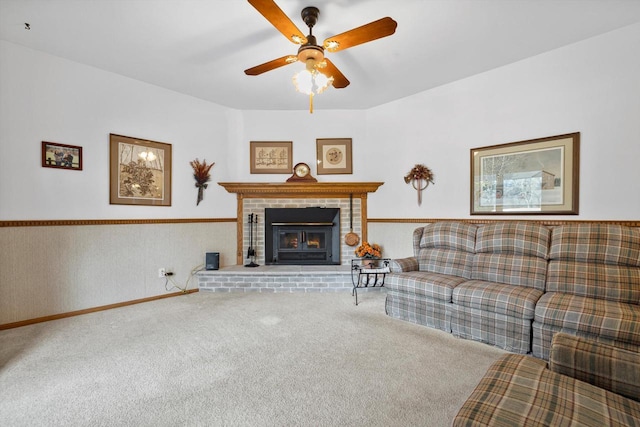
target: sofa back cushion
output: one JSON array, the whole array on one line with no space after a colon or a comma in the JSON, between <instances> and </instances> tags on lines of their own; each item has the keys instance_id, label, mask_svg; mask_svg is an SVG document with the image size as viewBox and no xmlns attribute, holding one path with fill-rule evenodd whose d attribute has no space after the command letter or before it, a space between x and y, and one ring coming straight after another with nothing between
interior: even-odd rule
<instances>
[{"instance_id":1,"label":"sofa back cushion","mask_svg":"<svg viewBox=\"0 0 640 427\"><path fill-rule=\"evenodd\" d=\"M522 222L500 222L480 226L477 231L475 249L476 255L472 271L472 279L530 287L544 291L547 271L547 261L550 238L550 229L542 225Z\"/></svg>"},{"instance_id":2,"label":"sofa back cushion","mask_svg":"<svg viewBox=\"0 0 640 427\"><path fill-rule=\"evenodd\" d=\"M575 378L635 400L640 402L640 353L624 349L589 339L558 332L553 335L549 361L549 367L552 371Z\"/></svg>"},{"instance_id":3,"label":"sofa back cushion","mask_svg":"<svg viewBox=\"0 0 640 427\"><path fill-rule=\"evenodd\" d=\"M436 222L414 230L414 253L418 261L420 270L436 273L453 275L470 279L474 255L475 238L477 226L458 222Z\"/></svg>"},{"instance_id":4,"label":"sofa back cushion","mask_svg":"<svg viewBox=\"0 0 640 427\"><path fill-rule=\"evenodd\" d=\"M559 292L626 303L639 304L640 300L640 229L611 224L571 224L553 228L547 282L547 292Z\"/></svg>"}]
</instances>

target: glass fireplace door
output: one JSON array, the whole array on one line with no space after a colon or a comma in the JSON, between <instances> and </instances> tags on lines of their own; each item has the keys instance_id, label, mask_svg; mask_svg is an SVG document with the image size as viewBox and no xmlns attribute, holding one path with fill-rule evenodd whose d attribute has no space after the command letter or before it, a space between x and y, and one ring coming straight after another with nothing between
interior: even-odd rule
<instances>
[{"instance_id":1,"label":"glass fireplace door","mask_svg":"<svg viewBox=\"0 0 640 427\"><path fill-rule=\"evenodd\" d=\"M274 253L277 259L275 261L280 264L302 264L325 263L331 259L331 227L324 226L316 227L306 227L284 226L282 227L274 227Z\"/></svg>"}]
</instances>

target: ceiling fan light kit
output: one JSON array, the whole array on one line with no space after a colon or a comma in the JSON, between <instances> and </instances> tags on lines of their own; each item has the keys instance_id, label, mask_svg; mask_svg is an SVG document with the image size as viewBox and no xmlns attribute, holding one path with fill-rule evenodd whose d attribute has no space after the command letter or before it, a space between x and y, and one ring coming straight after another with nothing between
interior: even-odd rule
<instances>
[{"instance_id":1,"label":"ceiling fan light kit","mask_svg":"<svg viewBox=\"0 0 640 427\"><path fill-rule=\"evenodd\" d=\"M325 49L330 52L335 52L394 34L398 23L389 17L383 18L334 36L325 39L322 45L318 45L316 38L312 33L312 29L317 22L320 12L318 8L312 6L304 8L301 13L301 17L309 29L309 33L305 38L302 33L273 0L247 0L257 10L279 31L290 41L300 45L297 56L289 55L273 60L245 70L245 74L255 76L295 62L301 62L305 64L305 69L295 74L293 78L294 85L299 92L309 95L310 113L313 113L313 100L314 94L320 94L330 85L337 89L345 88L351 83L330 60L324 57Z\"/></svg>"}]
</instances>

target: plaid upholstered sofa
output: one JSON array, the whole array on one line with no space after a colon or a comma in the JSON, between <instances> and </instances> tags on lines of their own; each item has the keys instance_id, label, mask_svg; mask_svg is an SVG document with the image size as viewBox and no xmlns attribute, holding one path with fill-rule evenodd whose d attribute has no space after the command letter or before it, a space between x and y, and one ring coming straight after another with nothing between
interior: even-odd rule
<instances>
[{"instance_id":1,"label":"plaid upholstered sofa","mask_svg":"<svg viewBox=\"0 0 640 427\"><path fill-rule=\"evenodd\" d=\"M640 344L640 230L611 224L584 223L552 227L521 221L508 221L479 225L447 221L434 223L415 229L413 235L414 257L393 260L385 284L387 288L386 311L390 316L450 332L459 337L485 342L516 353L532 353L539 358L548 359L552 335L559 331L595 339L637 351Z\"/></svg>"},{"instance_id":2,"label":"plaid upholstered sofa","mask_svg":"<svg viewBox=\"0 0 640 427\"><path fill-rule=\"evenodd\" d=\"M531 348L531 328L536 302L543 294L546 277L550 229L539 224L520 222L502 222L478 226L459 222L436 222L416 229L413 234L414 257L392 260L392 273L388 275L385 284L387 288L386 311L390 316L441 329L460 337L481 341L520 353L529 353Z\"/></svg>"},{"instance_id":3,"label":"plaid upholstered sofa","mask_svg":"<svg viewBox=\"0 0 640 427\"><path fill-rule=\"evenodd\" d=\"M387 275L385 285L387 289L386 304L386 311L390 316L427 326L451 332L450 319L447 315L452 305L453 290L462 283L471 279L472 270L475 253L475 239L477 226L469 224L452 222L438 222L413 230L413 241L414 257L392 260L391 273Z\"/></svg>"},{"instance_id":4,"label":"plaid upholstered sofa","mask_svg":"<svg viewBox=\"0 0 640 427\"><path fill-rule=\"evenodd\" d=\"M552 339L549 364L532 356L516 354L506 354L494 363L459 410L452 423L454 427L490 426L501 427L524 426L532 427L543 426L581 426L594 427L617 426L640 426L640 354L596 341L559 332Z\"/></svg>"},{"instance_id":5,"label":"plaid upholstered sofa","mask_svg":"<svg viewBox=\"0 0 640 427\"><path fill-rule=\"evenodd\" d=\"M586 223L559 226L553 228L545 293L536 304L533 326L533 355L547 360L553 335L558 332L567 332L571 334L591 338L635 351L640 351L640 229L611 224Z\"/></svg>"}]
</instances>

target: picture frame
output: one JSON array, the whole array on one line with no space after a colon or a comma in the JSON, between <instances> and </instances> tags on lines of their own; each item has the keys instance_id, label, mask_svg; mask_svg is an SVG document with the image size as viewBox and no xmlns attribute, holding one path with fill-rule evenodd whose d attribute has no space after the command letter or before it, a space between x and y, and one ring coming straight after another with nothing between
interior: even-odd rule
<instances>
[{"instance_id":1,"label":"picture frame","mask_svg":"<svg viewBox=\"0 0 640 427\"><path fill-rule=\"evenodd\" d=\"M135 138L110 133L110 204L161 206L171 206L171 183L172 149L171 144Z\"/></svg>"},{"instance_id":2,"label":"picture frame","mask_svg":"<svg viewBox=\"0 0 640 427\"><path fill-rule=\"evenodd\" d=\"M317 175L340 174L352 174L352 138L320 138L316 140L317 156Z\"/></svg>"},{"instance_id":3,"label":"picture frame","mask_svg":"<svg viewBox=\"0 0 640 427\"><path fill-rule=\"evenodd\" d=\"M579 215L579 172L580 132L471 149L471 215L540 215L544 214L565 215Z\"/></svg>"},{"instance_id":4,"label":"picture frame","mask_svg":"<svg viewBox=\"0 0 640 427\"><path fill-rule=\"evenodd\" d=\"M250 174L290 174L293 170L292 141L250 141Z\"/></svg>"},{"instance_id":5,"label":"picture frame","mask_svg":"<svg viewBox=\"0 0 640 427\"><path fill-rule=\"evenodd\" d=\"M81 171L83 168L82 147L73 145L63 144L45 141L42 141L41 146L41 155L42 167L52 168L56 168Z\"/></svg>"}]
</instances>

